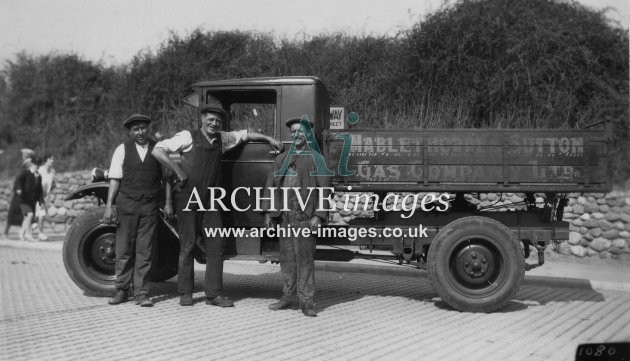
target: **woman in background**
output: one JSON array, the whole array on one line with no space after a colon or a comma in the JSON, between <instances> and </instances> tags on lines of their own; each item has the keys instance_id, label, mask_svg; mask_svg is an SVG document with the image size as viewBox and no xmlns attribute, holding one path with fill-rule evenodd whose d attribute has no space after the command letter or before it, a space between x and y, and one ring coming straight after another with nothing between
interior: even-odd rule
<instances>
[{"instance_id":1,"label":"woman in background","mask_svg":"<svg viewBox=\"0 0 630 361\"><path fill-rule=\"evenodd\" d=\"M22 224L22 228L19 236L20 240L34 241L31 227L37 202L44 204L42 187L41 182L41 178L37 172L38 167L41 163L39 157L28 158L24 163L25 169L18 175L16 194L20 196L21 200L20 205L20 209L24 218Z\"/></svg>"},{"instance_id":2,"label":"woman in background","mask_svg":"<svg viewBox=\"0 0 630 361\"><path fill-rule=\"evenodd\" d=\"M39 226L39 233L38 237L40 241L44 241L48 239L44 232L44 222L48 213L48 207L50 200L50 192L54 189L55 185L54 179L55 171L53 168L54 158L51 154L47 153L42 157L43 164L39 167L38 172L41 177L43 196L43 202L36 205L36 215L38 223L33 227Z\"/></svg>"},{"instance_id":3,"label":"woman in background","mask_svg":"<svg viewBox=\"0 0 630 361\"><path fill-rule=\"evenodd\" d=\"M14 181L12 196L10 204L7 218L5 226L4 235L8 238L11 225L21 226L23 221L23 217L22 212L20 208L21 201L21 197L18 193L19 188L20 190L19 180L19 176L22 172L21 171ZM29 164L31 159L34 155L34 151L32 149L25 148L21 149L23 165L23 170Z\"/></svg>"}]
</instances>

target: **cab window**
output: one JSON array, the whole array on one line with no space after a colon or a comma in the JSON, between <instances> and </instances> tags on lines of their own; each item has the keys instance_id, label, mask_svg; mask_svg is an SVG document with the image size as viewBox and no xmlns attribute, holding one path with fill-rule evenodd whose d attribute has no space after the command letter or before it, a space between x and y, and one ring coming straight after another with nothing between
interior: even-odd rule
<instances>
[{"instance_id":1,"label":"cab window","mask_svg":"<svg viewBox=\"0 0 630 361\"><path fill-rule=\"evenodd\" d=\"M276 108L275 104L243 103L233 103L230 107L230 113L231 117L230 126L231 130L237 130L246 129L249 131L260 133L268 136L275 137L275 130Z\"/></svg>"}]
</instances>

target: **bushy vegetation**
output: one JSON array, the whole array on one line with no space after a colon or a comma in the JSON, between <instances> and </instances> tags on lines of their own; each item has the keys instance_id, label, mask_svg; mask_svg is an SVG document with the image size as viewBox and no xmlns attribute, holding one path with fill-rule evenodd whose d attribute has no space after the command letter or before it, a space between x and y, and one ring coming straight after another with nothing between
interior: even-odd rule
<instances>
[{"instance_id":1,"label":"bushy vegetation","mask_svg":"<svg viewBox=\"0 0 630 361\"><path fill-rule=\"evenodd\" d=\"M406 71L409 81L402 87L404 98L432 99L438 103L455 99L462 109L454 121L458 125L504 127L580 127L602 118L628 118L628 30L609 26L602 14L588 10L575 3L557 3L546 0L502 0L498 1L462 1L458 6L437 12L413 28L405 39Z\"/></svg>"},{"instance_id":2,"label":"bushy vegetation","mask_svg":"<svg viewBox=\"0 0 630 361\"><path fill-rule=\"evenodd\" d=\"M59 170L106 166L115 146L126 137L120 123L129 113L142 112L154 118L153 130L169 135L182 128L191 128L197 124L195 112L180 101L190 93L190 84L203 80L264 76L311 75L320 77L329 88L333 103L360 113L362 126L393 128L414 127L581 127L599 120L609 120L615 123L616 134L627 147L629 110L628 73L628 31L608 21L603 14L592 11L578 4L545 0L461 0L428 16L422 21L395 36L351 36L343 34L326 34L300 39L275 39L267 34L244 32L194 32L184 38L172 33L156 52L140 51L129 64L114 67L88 61L75 54L53 54L38 56L22 53L6 64L0 76L0 148L6 152L0 157L0 176L14 175L20 164L19 149L25 146L57 156ZM620 181L630 175L630 166L622 153L617 157L616 176Z\"/></svg>"}]
</instances>

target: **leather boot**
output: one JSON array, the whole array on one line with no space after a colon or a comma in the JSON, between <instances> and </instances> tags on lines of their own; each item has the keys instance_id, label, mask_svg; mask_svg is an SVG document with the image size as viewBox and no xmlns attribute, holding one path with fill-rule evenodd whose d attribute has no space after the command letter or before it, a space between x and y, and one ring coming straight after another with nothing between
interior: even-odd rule
<instances>
[{"instance_id":1,"label":"leather boot","mask_svg":"<svg viewBox=\"0 0 630 361\"><path fill-rule=\"evenodd\" d=\"M117 305L123 303L127 301L127 291L125 290L119 289L114 296L115 297L110 298L108 302L111 305Z\"/></svg>"},{"instance_id":2,"label":"leather boot","mask_svg":"<svg viewBox=\"0 0 630 361\"><path fill-rule=\"evenodd\" d=\"M318 315L313 307L304 307L303 309L302 307L302 312L305 316L310 317L315 317Z\"/></svg>"},{"instance_id":3,"label":"leather boot","mask_svg":"<svg viewBox=\"0 0 630 361\"><path fill-rule=\"evenodd\" d=\"M206 304L211 305L222 307L234 307L234 305L233 301L232 301L226 297L221 295L220 295L213 298L210 298L206 300Z\"/></svg>"},{"instance_id":4,"label":"leather boot","mask_svg":"<svg viewBox=\"0 0 630 361\"><path fill-rule=\"evenodd\" d=\"M280 299L280 300L276 302L269 305L268 308L273 311L274 311L291 308L292 310L296 310L298 309L298 305L293 302L284 299Z\"/></svg>"},{"instance_id":5,"label":"leather boot","mask_svg":"<svg viewBox=\"0 0 630 361\"><path fill-rule=\"evenodd\" d=\"M151 307L153 306L153 302L148 296L144 295L140 295L135 298L136 305L140 305L142 307Z\"/></svg>"},{"instance_id":6,"label":"leather boot","mask_svg":"<svg viewBox=\"0 0 630 361\"><path fill-rule=\"evenodd\" d=\"M180 302L179 302L181 306L192 306L193 304L192 294L190 293L184 293L180 295Z\"/></svg>"}]
</instances>

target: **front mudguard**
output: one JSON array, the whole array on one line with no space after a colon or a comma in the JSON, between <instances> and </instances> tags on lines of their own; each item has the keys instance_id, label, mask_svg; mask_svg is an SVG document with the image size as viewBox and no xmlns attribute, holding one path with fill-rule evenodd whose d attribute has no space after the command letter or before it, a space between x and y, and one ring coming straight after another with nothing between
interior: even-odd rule
<instances>
[{"instance_id":1,"label":"front mudguard","mask_svg":"<svg viewBox=\"0 0 630 361\"><path fill-rule=\"evenodd\" d=\"M87 196L96 196L102 203L106 203L108 198L109 183L104 181L87 184L80 187L68 195L64 200L71 200L83 198Z\"/></svg>"}]
</instances>

